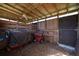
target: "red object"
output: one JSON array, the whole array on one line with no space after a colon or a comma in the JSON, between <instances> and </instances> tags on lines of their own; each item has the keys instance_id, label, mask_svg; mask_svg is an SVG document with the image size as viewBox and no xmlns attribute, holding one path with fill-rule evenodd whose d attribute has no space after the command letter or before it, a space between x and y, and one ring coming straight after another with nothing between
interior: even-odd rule
<instances>
[{"instance_id":1,"label":"red object","mask_svg":"<svg viewBox=\"0 0 79 59\"><path fill-rule=\"evenodd\" d=\"M41 41L43 38L42 34L38 33L35 33L35 41L37 42L41 42Z\"/></svg>"},{"instance_id":2,"label":"red object","mask_svg":"<svg viewBox=\"0 0 79 59\"><path fill-rule=\"evenodd\" d=\"M9 47L12 49L14 49L22 47L26 45L27 44L23 44L21 45L17 44Z\"/></svg>"},{"instance_id":3,"label":"red object","mask_svg":"<svg viewBox=\"0 0 79 59\"><path fill-rule=\"evenodd\" d=\"M17 44L13 46L9 46L13 49L15 49L19 47L19 45Z\"/></svg>"}]
</instances>

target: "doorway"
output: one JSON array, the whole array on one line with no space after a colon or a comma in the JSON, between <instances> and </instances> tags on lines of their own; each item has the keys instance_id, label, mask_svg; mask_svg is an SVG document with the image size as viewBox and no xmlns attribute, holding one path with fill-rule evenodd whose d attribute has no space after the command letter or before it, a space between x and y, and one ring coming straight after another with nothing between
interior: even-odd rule
<instances>
[{"instance_id":1,"label":"doorway","mask_svg":"<svg viewBox=\"0 0 79 59\"><path fill-rule=\"evenodd\" d=\"M77 37L77 29L76 31L77 27L78 18L77 20L78 16L79 15L75 15L71 16L65 17L59 19L59 43L73 47L77 46L76 45Z\"/></svg>"}]
</instances>

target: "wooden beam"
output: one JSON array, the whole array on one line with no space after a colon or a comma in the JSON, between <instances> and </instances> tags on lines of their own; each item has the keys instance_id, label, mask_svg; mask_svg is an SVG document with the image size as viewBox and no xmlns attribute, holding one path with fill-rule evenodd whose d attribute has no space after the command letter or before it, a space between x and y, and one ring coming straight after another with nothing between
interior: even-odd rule
<instances>
[{"instance_id":1,"label":"wooden beam","mask_svg":"<svg viewBox=\"0 0 79 59\"><path fill-rule=\"evenodd\" d=\"M9 12L10 13L17 15L20 15L10 10L5 7L0 5L0 9L2 9Z\"/></svg>"},{"instance_id":2,"label":"wooden beam","mask_svg":"<svg viewBox=\"0 0 79 59\"><path fill-rule=\"evenodd\" d=\"M32 4L29 5L34 8L37 12L41 14L41 15L46 17L46 15L45 15L40 11Z\"/></svg>"},{"instance_id":3,"label":"wooden beam","mask_svg":"<svg viewBox=\"0 0 79 59\"><path fill-rule=\"evenodd\" d=\"M6 15L7 17L8 15L10 19L14 19L12 18L10 18L10 16L12 16L13 15L15 20L18 19L19 15L18 17L16 14L11 13L11 12L0 8L0 13L3 17L4 16ZM2 15L3 13L4 15Z\"/></svg>"},{"instance_id":4,"label":"wooden beam","mask_svg":"<svg viewBox=\"0 0 79 59\"><path fill-rule=\"evenodd\" d=\"M31 10L27 8L23 5L18 4L20 5L19 6L26 10L30 13L37 16L36 17L36 18L41 17L37 14L35 13L37 12L34 12Z\"/></svg>"},{"instance_id":5,"label":"wooden beam","mask_svg":"<svg viewBox=\"0 0 79 59\"><path fill-rule=\"evenodd\" d=\"M8 4L7 5L21 12L23 16L24 13L27 17L28 15L27 19L28 17L28 22L30 18L29 19L30 16L34 17L34 15L32 15L20 9L15 7L14 5ZM31 21L33 19L32 17ZM19 6L18 5L18 7L19 7Z\"/></svg>"},{"instance_id":6,"label":"wooden beam","mask_svg":"<svg viewBox=\"0 0 79 59\"><path fill-rule=\"evenodd\" d=\"M42 4L42 6L48 13L48 14L52 16L52 15L46 8L44 4Z\"/></svg>"},{"instance_id":7,"label":"wooden beam","mask_svg":"<svg viewBox=\"0 0 79 59\"><path fill-rule=\"evenodd\" d=\"M34 17L34 15L32 15L18 8L14 5L10 4L6 4L17 10L21 12L23 13L21 14L25 14L25 15Z\"/></svg>"}]
</instances>

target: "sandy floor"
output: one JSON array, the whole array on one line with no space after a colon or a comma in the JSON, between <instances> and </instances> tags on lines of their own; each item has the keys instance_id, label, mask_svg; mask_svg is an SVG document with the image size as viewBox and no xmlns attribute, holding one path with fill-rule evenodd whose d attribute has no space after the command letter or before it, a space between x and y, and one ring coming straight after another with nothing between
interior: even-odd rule
<instances>
[{"instance_id":1,"label":"sandy floor","mask_svg":"<svg viewBox=\"0 0 79 59\"><path fill-rule=\"evenodd\" d=\"M69 54L69 53L60 48L54 44L48 43L44 43L40 44L36 43L32 43L24 47L14 50L13 50L10 52L3 53L2 55L13 56L68 56ZM0 52L0 54L1 54L1 53Z\"/></svg>"}]
</instances>

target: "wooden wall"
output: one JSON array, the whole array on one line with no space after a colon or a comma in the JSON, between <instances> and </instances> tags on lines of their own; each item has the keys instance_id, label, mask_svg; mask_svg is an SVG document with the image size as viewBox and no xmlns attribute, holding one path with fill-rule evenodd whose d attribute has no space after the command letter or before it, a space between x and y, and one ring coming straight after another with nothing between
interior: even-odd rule
<instances>
[{"instance_id":1,"label":"wooden wall","mask_svg":"<svg viewBox=\"0 0 79 59\"><path fill-rule=\"evenodd\" d=\"M2 28L6 28L7 22L5 22L1 20L0 21L0 30Z\"/></svg>"},{"instance_id":2,"label":"wooden wall","mask_svg":"<svg viewBox=\"0 0 79 59\"><path fill-rule=\"evenodd\" d=\"M18 26L17 23L13 22L6 21L2 20L0 20L0 29L3 28L7 29L8 28L18 28L16 27L22 28L26 28L26 25L18 23Z\"/></svg>"},{"instance_id":3,"label":"wooden wall","mask_svg":"<svg viewBox=\"0 0 79 59\"><path fill-rule=\"evenodd\" d=\"M41 30L45 30L45 22L39 22L38 24L38 28Z\"/></svg>"},{"instance_id":4,"label":"wooden wall","mask_svg":"<svg viewBox=\"0 0 79 59\"><path fill-rule=\"evenodd\" d=\"M58 26L58 19L54 19L47 21L45 25L45 22L40 22L38 26L38 28L46 31L47 32L46 35L45 40L46 40L52 43L57 43L59 39L59 35ZM47 25L46 26L46 24L47 24Z\"/></svg>"}]
</instances>

